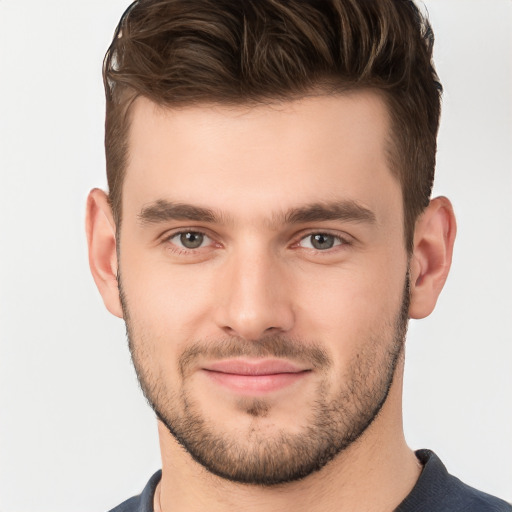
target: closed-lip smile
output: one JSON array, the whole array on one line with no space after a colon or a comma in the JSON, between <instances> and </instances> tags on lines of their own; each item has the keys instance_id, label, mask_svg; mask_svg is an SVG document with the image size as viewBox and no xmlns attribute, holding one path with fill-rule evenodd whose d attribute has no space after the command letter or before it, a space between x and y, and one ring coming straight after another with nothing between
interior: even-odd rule
<instances>
[{"instance_id":1,"label":"closed-lip smile","mask_svg":"<svg viewBox=\"0 0 512 512\"><path fill-rule=\"evenodd\" d=\"M209 363L203 366L202 371L214 382L237 393L249 395L258 395L282 389L302 379L312 371L308 368L303 368L289 361L280 359L228 359Z\"/></svg>"}]
</instances>

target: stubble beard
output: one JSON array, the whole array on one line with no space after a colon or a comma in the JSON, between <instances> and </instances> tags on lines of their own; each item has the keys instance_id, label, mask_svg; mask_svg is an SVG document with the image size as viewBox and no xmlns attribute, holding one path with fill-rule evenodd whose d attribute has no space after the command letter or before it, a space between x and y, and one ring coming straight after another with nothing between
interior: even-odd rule
<instances>
[{"instance_id":1,"label":"stubble beard","mask_svg":"<svg viewBox=\"0 0 512 512\"><path fill-rule=\"evenodd\" d=\"M165 387L165 379L155 375L148 363L147 352L143 347L147 337L141 332L136 340L119 276L118 277L130 351L140 386L150 406L178 443L184 447L194 460L210 472L230 481L261 486L273 486L299 480L319 470L363 435L378 415L388 396L398 364L403 355L407 327L410 296L408 275L406 280L400 309L386 334L365 340L343 379L343 387L333 395L327 378L332 362L328 354L318 345L302 342L281 336L269 336L255 342L236 338L223 339L213 343L197 342L184 351L179 358L179 370L182 379L180 389L170 390ZM187 388L187 371L198 357L215 358L244 356L288 358L309 363L322 377L317 384L315 401L300 433L292 433L283 428L269 434L257 421L272 414L271 407L264 398L246 398L238 401L238 411L254 419L245 435L215 429L202 412L199 405Z\"/></svg>"}]
</instances>

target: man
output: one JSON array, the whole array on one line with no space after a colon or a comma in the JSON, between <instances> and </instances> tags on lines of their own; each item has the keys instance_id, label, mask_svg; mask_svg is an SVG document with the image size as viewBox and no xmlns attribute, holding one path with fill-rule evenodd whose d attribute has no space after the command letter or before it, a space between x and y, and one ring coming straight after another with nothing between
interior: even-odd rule
<instances>
[{"instance_id":1,"label":"man","mask_svg":"<svg viewBox=\"0 0 512 512\"><path fill-rule=\"evenodd\" d=\"M109 312L125 319L131 353L142 389L158 418L163 470L152 477L141 495L124 502L115 511L249 510L448 511L512 510L505 502L470 488L448 474L436 455L427 450L412 453L403 438L401 400L405 337L408 319L430 315L449 271L456 228L452 206L445 197L431 199L441 88L431 62L433 36L430 27L411 1L277 1L139 0L124 13L103 66L107 96L106 149L109 194L93 189L86 210L91 271Z\"/></svg>"}]
</instances>

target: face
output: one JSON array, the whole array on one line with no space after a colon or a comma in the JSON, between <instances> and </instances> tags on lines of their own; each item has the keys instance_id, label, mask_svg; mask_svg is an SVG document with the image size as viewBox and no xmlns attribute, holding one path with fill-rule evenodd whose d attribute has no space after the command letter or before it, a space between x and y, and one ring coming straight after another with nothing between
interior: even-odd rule
<instances>
[{"instance_id":1,"label":"face","mask_svg":"<svg viewBox=\"0 0 512 512\"><path fill-rule=\"evenodd\" d=\"M317 96L291 102L255 107L200 106L164 111L143 98L135 103L129 142L129 159L123 191L122 225L118 234L118 260L122 301L133 360L143 391L162 422L192 457L213 473L238 482L268 485L299 479L320 468L365 433L386 400L403 346L408 316L407 259L404 242L401 187L389 169L387 154L389 131L387 110L380 96L370 92L360 92L334 97Z\"/></svg>"}]
</instances>

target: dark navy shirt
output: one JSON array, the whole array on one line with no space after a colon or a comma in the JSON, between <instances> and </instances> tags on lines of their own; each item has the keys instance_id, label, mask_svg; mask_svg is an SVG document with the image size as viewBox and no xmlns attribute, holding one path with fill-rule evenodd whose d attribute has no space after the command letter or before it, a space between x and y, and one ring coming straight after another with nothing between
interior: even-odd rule
<instances>
[{"instance_id":1,"label":"dark navy shirt","mask_svg":"<svg viewBox=\"0 0 512 512\"><path fill-rule=\"evenodd\" d=\"M449 474L440 459L430 450L418 450L416 455L424 467L419 479L411 492L395 510L395 512L512 512L512 506L504 501L477 490L468 486L455 477ZM131 498L109 512L153 512L153 498L156 487L161 477L161 470L153 475L140 495Z\"/></svg>"}]
</instances>

